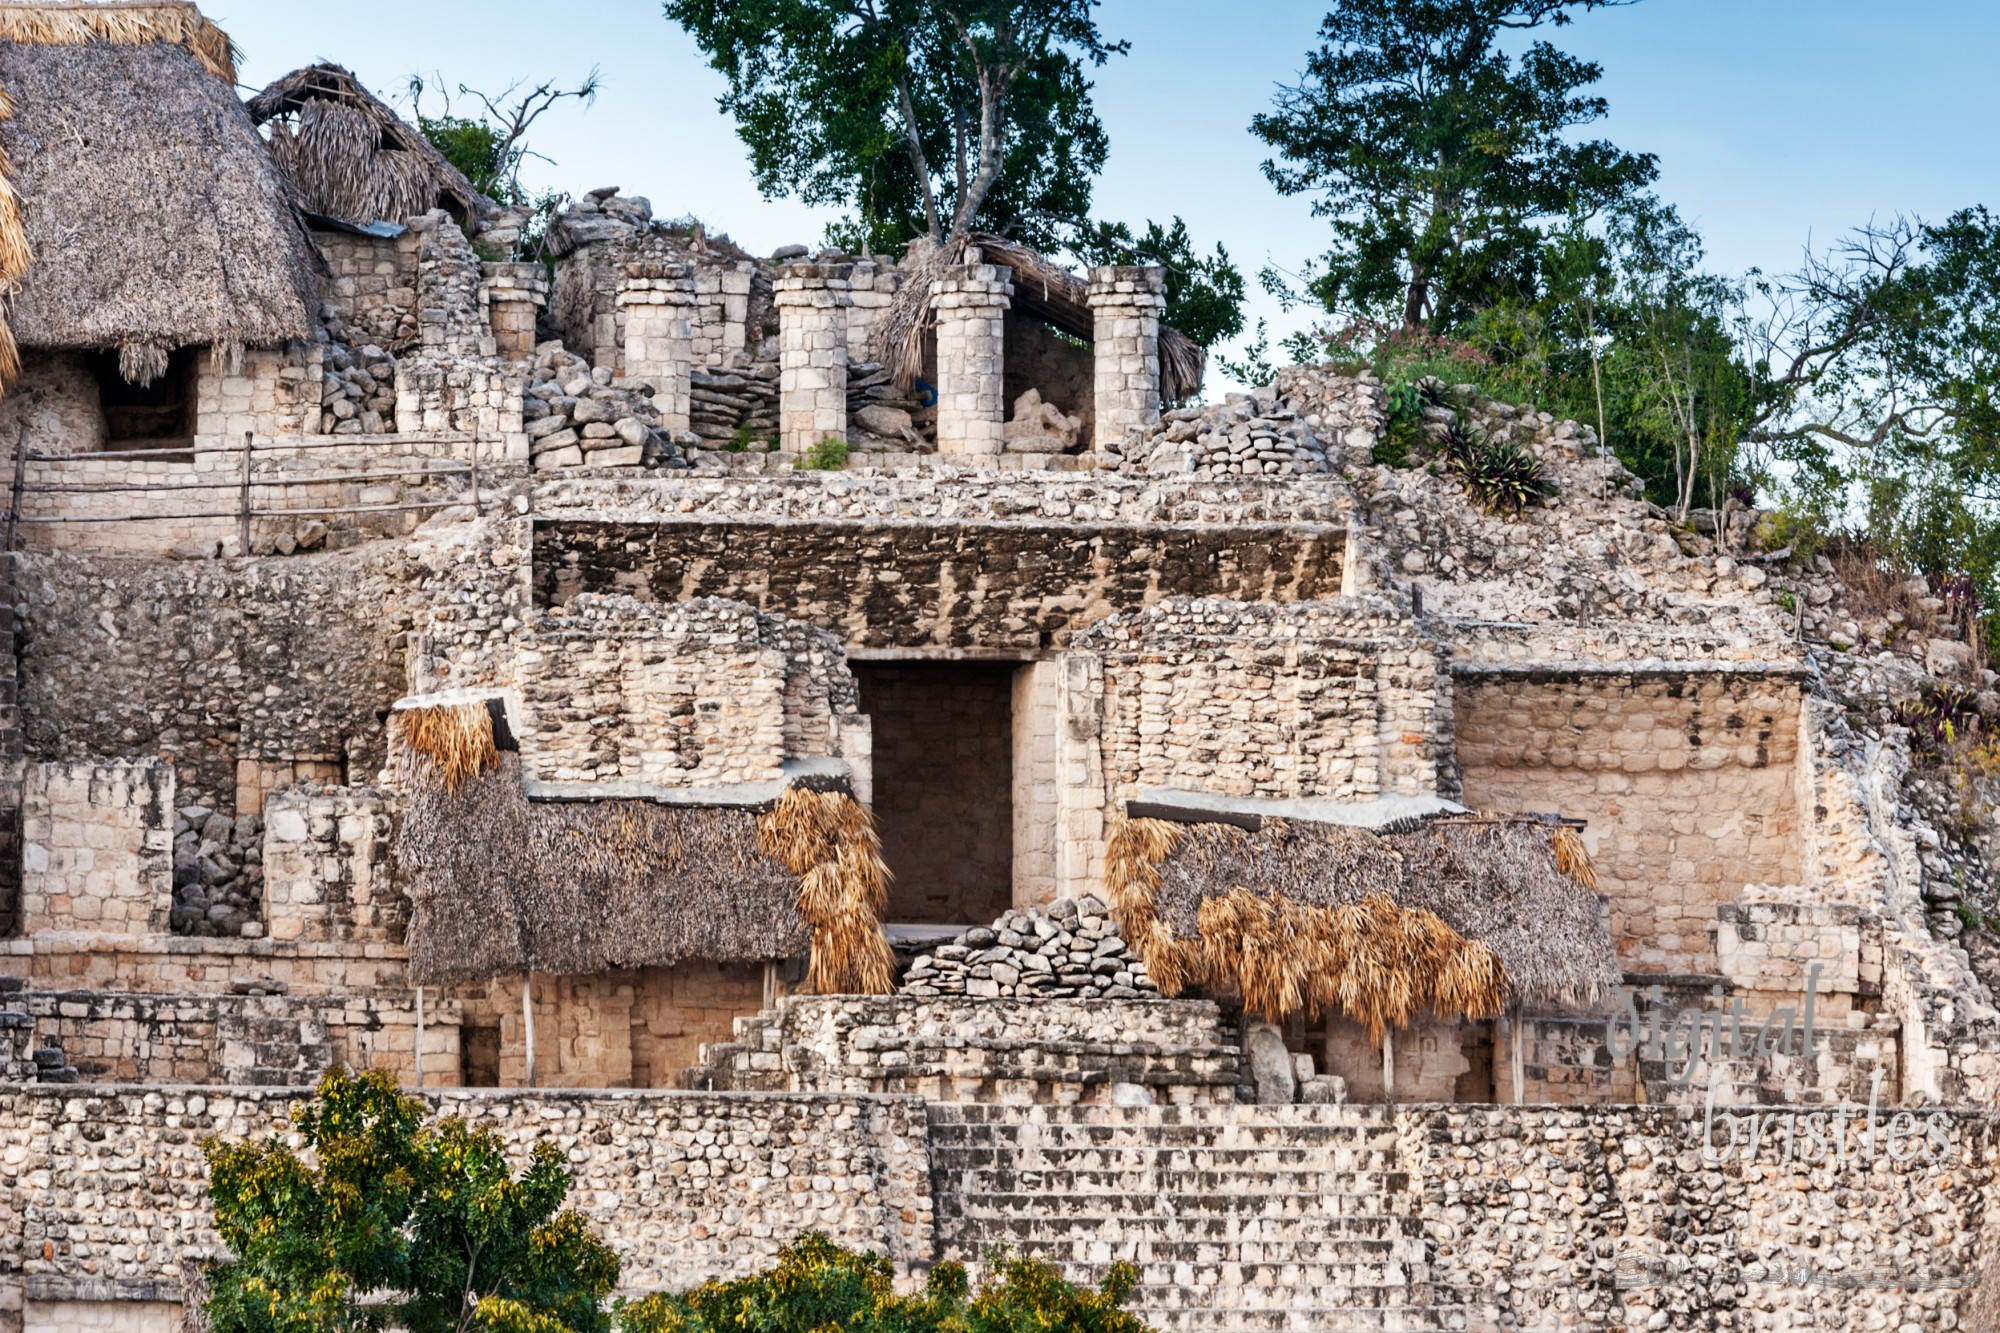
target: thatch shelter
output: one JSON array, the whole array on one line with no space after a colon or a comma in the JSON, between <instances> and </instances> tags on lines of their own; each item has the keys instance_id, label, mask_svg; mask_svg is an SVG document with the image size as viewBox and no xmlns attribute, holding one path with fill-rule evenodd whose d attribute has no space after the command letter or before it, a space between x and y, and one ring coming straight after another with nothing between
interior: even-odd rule
<instances>
[{"instance_id":1,"label":"thatch shelter","mask_svg":"<svg viewBox=\"0 0 2000 1333\"><path fill-rule=\"evenodd\" d=\"M891 988L890 955L881 924L889 880L868 811L846 791L791 787L766 808L660 804L649 800L530 801L516 751L501 747L489 706L478 702L408 710L397 714L411 795L397 854L411 881L410 976L418 984L452 984L534 972L574 975L692 960L747 962L811 955L806 985L823 993L882 993Z\"/></svg>"},{"instance_id":2,"label":"thatch shelter","mask_svg":"<svg viewBox=\"0 0 2000 1333\"><path fill-rule=\"evenodd\" d=\"M1620 976L1587 854L1572 828L1538 818L1449 815L1404 821L1378 830L1280 819L1192 823L1146 818L1122 820L1113 832L1107 857L1107 883L1120 927L1165 995L1192 989L1241 997L1247 1009L1274 1021L1341 1011L1370 1027L1372 1037L1432 1015L1447 1019L1491 1017L1509 1006L1570 1010L1594 1006L1616 986Z\"/></svg>"},{"instance_id":3,"label":"thatch shelter","mask_svg":"<svg viewBox=\"0 0 2000 1333\"><path fill-rule=\"evenodd\" d=\"M981 261L1008 268L1014 285L1012 308L1085 343L1093 341L1095 333L1086 280L1032 249L991 233L973 233L956 244L917 253L882 324L876 355L907 386L922 372L926 334L931 326L928 291L941 269L964 262L967 247L979 249ZM1186 401L1199 393L1205 373L1207 352L1179 330L1162 325L1159 332L1161 395L1168 402Z\"/></svg>"},{"instance_id":4,"label":"thatch shelter","mask_svg":"<svg viewBox=\"0 0 2000 1333\"><path fill-rule=\"evenodd\" d=\"M398 222L443 207L462 223L478 219L496 207L414 127L404 121L341 66L323 63L293 71L264 88L248 102L250 118L267 131L270 153L291 180L305 208L315 215L347 223Z\"/></svg>"},{"instance_id":5,"label":"thatch shelter","mask_svg":"<svg viewBox=\"0 0 2000 1333\"><path fill-rule=\"evenodd\" d=\"M116 351L124 378L142 385L160 377L174 348L268 346L312 337L315 281L311 251L283 177L273 165L234 90L234 55L229 40L190 4L0 6L0 250L0 284L13 293L0 343L0 380L16 373L14 346Z\"/></svg>"}]
</instances>

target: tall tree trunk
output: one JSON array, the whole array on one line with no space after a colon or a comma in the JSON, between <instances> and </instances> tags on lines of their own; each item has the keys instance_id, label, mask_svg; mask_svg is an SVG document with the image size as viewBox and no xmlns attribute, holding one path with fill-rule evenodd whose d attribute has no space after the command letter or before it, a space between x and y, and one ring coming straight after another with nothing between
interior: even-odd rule
<instances>
[{"instance_id":1,"label":"tall tree trunk","mask_svg":"<svg viewBox=\"0 0 2000 1333\"><path fill-rule=\"evenodd\" d=\"M939 212L926 156L922 148L913 103L908 90L906 75L899 73L896 82L900 111L904 124L906 144L922 193L929 236L933 241L941 242L943 238L942 220Z\"/></svg>"},{"instance_id":2,"label":"tall tree trunk","mask_svg":"<svg viewBox=\"0 0 2000 1333\"><path fill-rule=\"evenodd\" d=\"M1430 298L1430 275L1427 265L1413 265L1411 283L1407 291L1404 315L1404 329L1413 331L1424 328L1427 322L1427 309Z\"/></svg>"}]
</instances>

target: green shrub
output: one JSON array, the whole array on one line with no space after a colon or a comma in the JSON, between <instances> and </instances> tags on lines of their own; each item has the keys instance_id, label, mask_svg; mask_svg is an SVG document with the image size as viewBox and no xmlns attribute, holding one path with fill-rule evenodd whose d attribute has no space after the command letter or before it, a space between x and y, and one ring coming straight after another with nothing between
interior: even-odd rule
<instances>
[{"instance_id":1,"label":"green shrub","mask_svg":"<svg viewBox=\"0 0 2000 1333\"><path fill-rule=\"evenodd\" d=\"M735 453L747 452L751 444L759 442L762 438L747 423L738 426L729 440L720 446L723 451Z\"/></svg>"},{"instance_id":2,"label":"green shrub","mask_svg":"<svg viewBox=\"0 0 2000 1333\"><path fill-rule=\"evenodd\" d=\"M1517 444L1481 441L1465 457L1465 461L1454 466L1472 495L1488 509L1518 516L1527 505L1547 498L1554 492L1553 484L1547 479L1541 462L1531 451Z\"/></svg>"},{"instance_id":3,"label":"green shrub","mask_svg":"<svg viewBox=\"0 0 2000 1333\"><path fill-rule=\"evenodd\" d=\"M850 451L847 442L828 435L819 440L796 466L797 470L843 470L847 465Z\"/></svg>"},{"instance_id":4,"label":"green shrub","mask_svg":"<svg viewBox=\"0 0 2000 1333\"><path fill-rule=\"evenodd\" d=\"M781 1251L776 1265L765 1273L731 1282L713 1282L687 1294L662 1293L619 1307L623 1333L868 1333L1146 1333L1146 1324L1120 1306L1137 1279L1130 1265L1116 1264L1097 1291L1070 1284L1047 1264L996 1254L997 1278L971 1294L965 1269L955 1262L936 1265L921 1293L901 1297L893 1288L893 1271L886 1257L844 1250L820 1233L808 1233Z\"/></svg>"}]
</instances>

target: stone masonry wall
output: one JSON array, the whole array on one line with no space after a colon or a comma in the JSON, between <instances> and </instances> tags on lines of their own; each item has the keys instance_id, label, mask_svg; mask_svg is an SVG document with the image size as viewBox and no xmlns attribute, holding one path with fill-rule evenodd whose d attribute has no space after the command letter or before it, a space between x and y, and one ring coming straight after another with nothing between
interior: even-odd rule
<instances>
[{"instance_id":1,"label":"stone masonry wall","mask_svg":"<svg viewBox=\"0 0 2000 1333\"><path fill-rule=\"evenodd\" d=\"M401 943L409 920L410 903L394 872L392 804L386 795L368 788L321 787L315 784L280 792L267 802L264 810L263 907L265 930L279 940L343 940Z\"/></svg>"},{"instance_id":2,"label":"stone masonry wall","mask_svg":"<svg viewBox=\"0 0 2000 1333\"><path fill-rule=\"evenodd\" d=\"M1614 942L1631 970L1705 974L1717 968L1711 933L1718 907L1737 900L1748 883L1796 883L1800 873L1801 819L1793 788L1801 697L1793 679L1755 675L1556 675L1553 679L1461 675L1456 681L1457 749L1467 804L1483 810L1556 812L1590 821L1583 835L1612 908Z\"/></svg>"},{"instance_id":3,"label":"stone masonry wall","mask_svg":"<svg viewBox=\"0 0 2000 1333\"><path fill-rule=\"evenodd\" d=\"M1038 649L1060 641L1078 625L1177 593L1285 602L1332 595L1339 590L1344 534L1309 528L1255 526L1232 529L1014 522L931 521L873 525L807 521L772 523L722 521L631 523L558 520L537 522L535 533L536 596L542 605L558 604L580 593L618 590L667 602L706 596L730 598L829 629L854 646Z\"/></svg>"},{"instance_id":4,"label":"stone masonry wall","mask_svg":"<svg viewBox=\"0 0 2000 1333\"><path fill-rule=\"evenodd\" d=\"M843 1244L885 1252L904 1274L930 1259L932 1226L922 1105L914 1099L834 1096L726 1097L600 1093L441 1093L431 1097L436 1109L498 1130L517 1163L538 1140L560 1148L576 1181L571 1200L624 1259L623 1286L633 1292L690 1286L714 1276L744 1276L770 1264L778 1247L806 1229L823 1230ZM180 1256L213 1253L218 1241L208 1224L200 1141L210 1135L233 1139L284 1133L297 1093L179 1089L83 1089L62 1094L23 1090L0 1091L0 1141L9 1157L0 1186L0 1267L24 1281L30 1299L178 1300Z\"/></svg>"},{"instance_id":5,"label":"stone masonry wall","mask_svg":"<svg viewBox=\"0 0 2000 1333\"><path fill-rule=\"evenodd\" d=\"M239 759L345 759L354 776L370 774L381 765L382 715L404 691L402 645L408 611L398 596L405 577L403 553L378 551L242 561L166 561L121 557L30 555L17 560L17 588L23 615L20 687L28 754L40 760L165 758L173 765L182 801L233 811Z\"/></svg>"},{"instance_id":6,"label":"stone masonry wall","mask_svg":"<svg viewBox=\"0 0 2000 1333\"><path fill-rule=\"evenodd\" d=\"M312 236L326 261L326 275L322 282L324 302L337 308L341 321L359 336L357 343L372 343L396 352L416 341L419 335L418 265L419 233L406 230L395 238L380 238L335 231L316 231Z\"/></svg>"},{"instance_id":7,"label":"stone masonry wall","mask_svg":"<svg viewBox=\"0 0 2000 1333\"><path fill-rule=\"evenodd\" d=\"M24 792L20 929L27 935L46 930L141 935L165 931L172 904L172 847L175 788L173 769L156 759L125 763L34 763L27 766Z\"/></svg>"},{"instance_id":8,"label":"stone masonry wall","mask_svg":"<svg viewBox=\"0 0 2000 1333\"><path fill-rule=\"evenodd\" d=\"M21 371L0 402L0 443L4 443L6 461L11 466L17 442L31 454L64 455L95 452L106 448L106 430L98 384L85 365L83 352L28 350L21 353Z\"/></svg>"}]
</instances>

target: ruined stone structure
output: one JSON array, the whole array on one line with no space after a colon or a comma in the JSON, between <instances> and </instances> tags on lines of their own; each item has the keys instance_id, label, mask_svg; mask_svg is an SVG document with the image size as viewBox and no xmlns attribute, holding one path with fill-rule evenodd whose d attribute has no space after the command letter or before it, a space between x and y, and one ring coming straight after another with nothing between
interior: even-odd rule
<instances>
[{"instance_id":1,"label":"ruined stone structure","mask_svg":"<svg viewBox=\"0 0 2000 1333\"><path fill-rule=\"evenodd\" d=\"M0 916L0 1329L170 1328L184 1260L212 1254L197 1141L270 1131L330 1064L376 1069L520 1145L557 1141L634 1292L748 1272L807 1226L886 1253L903 1276L1004 1243L1088 1278L1119 1258L1140 1266L1136 1305L1159 1329L1965 1328L1993 1252L2000 1019L1985 933L1955 908L1993 893L1991 832L1932 771L1893 709L1939 678L1989 700L1994 680L1940 634L1864 635L1832 577L1669 523L1584 428L1461 390L1433 412L1531 450L1553 485L1547 502L1511 516L1481 510L1450 475L1381 461L1383 386L1322 366L1210 406L1182 399L1158 271L1109 268L1046 285L997 237L931 276L923 371L905 384L885 339L920 268L798 248L768 259L604 189L557 216L554 279L507 254L522 221L438 173L419 197L319 198L308 230L227 239L295 302L299 327L228 341L193 321L167 275L146 340L186 373L175 434L134 440L117 350L19 321L24 370L0 402L0 446L21 442L22 499L0 612ZM1245 993L1169 973L1118 842L1142 822L1189 840L1180 876L1235 836L1249 858L1299 832L1354 841L1353 865L1414 830L1485 827L1589 921L1562 936L1508 897L1516 862L1435 872L1441 915L1476 870L1499 888L1444 926L1463 944L1609 976L1566 999L1517 968L1485 1011L1412 1014L1383 1039L1346 1007L1245 1013ZM621 895L671 862L726 888L604 967L512 974L472 964L424 987L425 922L516 911L508 895L440 903L411 857L444 841L411 718L455 711L479 721L523 826L490 877L503 888L562 855L567 899L537 908L608 948L651 928ZM805 876L748 834L799 792L868 807L893 882L865 937L895 946L891 994L814 994ZM253 100L229 179L268 204L297 108L321 97L394 121L343 72L319 66ZM1162 887L1162 912L1236 889L1310 913L1357 901L1338 866L1305 884ZM184 81L217 78L166 40L65 49L60 59L149 61ZM35 228L34 100L9 87L18 116L0 127ZM637 829L738 829L709 865ZM1725 1049L1724 1032L1810 1013L1793 1042ZM0 43L0 87L48 52ZM800 468L830 438L849 446L845 468ZM468 821L466 854L504 839ZM1386 887L1415 905L1417 867ZM536 920L505 925L534 957Z\"/></svg>"}]
</instances>

